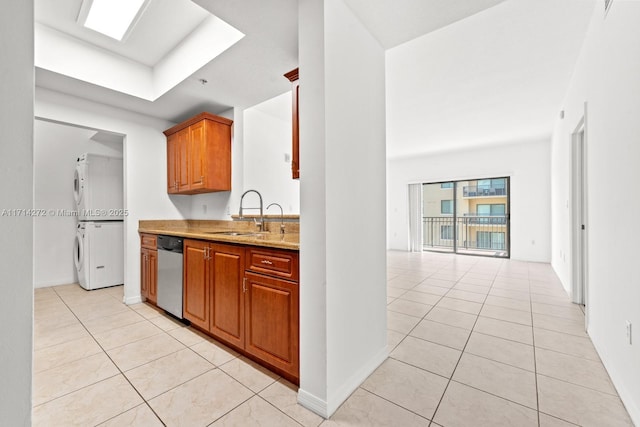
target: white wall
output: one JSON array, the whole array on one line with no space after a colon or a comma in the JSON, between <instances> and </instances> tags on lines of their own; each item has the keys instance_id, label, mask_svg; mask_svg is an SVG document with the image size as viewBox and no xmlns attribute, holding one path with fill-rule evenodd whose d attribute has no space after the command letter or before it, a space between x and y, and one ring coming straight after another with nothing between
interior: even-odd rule
<instances>
[{"instance_id":1,"label":"white wall","mask_svg":"<svg viewBox=\"0 0 640 427\"><path fill-rule=\"evenodd\" d=\"M287 92L283 94L244 111L244 190L255 189L262 194L264 201L264 207L275 202L281 205L285 214L300 214L300 188L299 181L293 179L291 174L292 130L291 110L292 105L291 92ZM278 207L272 207L266 214L280 214ZM289 161L285 161L285 154L289 154Z\"/></svg>"},{"instance_id":2,"label":"white wall","mask_svg":"<svg viewBox=\"0 0 640 427\"><path fill-rule=\"evenodd\" d=\"M78 220L76 216L57 214L60 209L74 213L76 207L73 195L73 181L77 158L83 153L90 153L121 157L123 149L122 137L116 138L121 141L99 141L91 139L96 131L37 120L34 124L34 207L47 211L54 210L56 214L50 214L34 217L34 250L33 257L34 287L52 286L77 282L77 275L73 259L74 239Z\"/></svg>"},{"instance_id":3,"label":"white wall","mask_svg":"<svg viewBox=\"0 0 640 427\"><path fill-rule=\"evenodd\" d=\"M588 102L586 118L588 207L587 229L588 243L588 332L626 407L636 425L640 425L640 279L637 266L637 247L640 240L640 228L635 226L640 208L640 200L637 196L636 185L640 180L638 135L640 135L640 54L640 1L614 1L606 17L601 7L595 9L583 49L564 103L565 119L556 124L553 140L553 167L552 171L553 199L553 265L566 288L570 288L569 266L572 258L567 255L567 263L560 259L560 253L570 253L570 217L566 207L570 192L570 136L582 115L584 102ZM628 344L625 332L625 320L632 321L634 330L633 345Z\"/></svg>"},{"instance_id":4,"label":"white wall","mask_svg":"<svg viewBox=\"0 0 640 427\"><path fill-rule=\"evenodd\" d=\"M330 416L350 394L387 356L386 339L385 162L384 50L341 0L302 0L299 4L299 19L301 179L301 308L301 385L298 401L324 416Z\"/></svg>"},{"instance_id":5,"label":"white wall","mask_svg":"<svg viewBox=\"0 0 640 427\"><path fill-rule=\"evenodd\" d=\"M515 142L511 144L486 146L482 148L478 148L437 153L409 158L389 159L388 164L388 175L387 179L388 193L387 207L388 213L388 248L396 250L408 251L409 245L408 184L507 176L511 178L510 206L511 210L511 259L541 262L549 262L551 258L550 231L550 142L546 140L527 142Z\"/></svg>"},{"instance_id":6,"label":"white wall","mask_svg":"<svg viewBox=\"0 0 640 427\"><path fill-rule=\"evenodd\" d=\"M33 1L17 0L3 1L0 17L0 55L2 59L0 85L0 127L3 133L0 145L0 195L1 209L31 209L33 202L33 166L32 162L33 132ZM0 248L0 354L0 423L9 426L29 426L31 422L31 386L32 364L33 307L32 262L32 218L28 216L9 216L1 215L0 228L3 244Z\"/></svg>"},{"instance_id":7,"label":"white wall","mask_svg":"<svg viewBox=\"0 0 640 427\"><path fill-rule=\"evenodd\" d=\"M100 104L40 88L36 88L35 113L36 117L125 135L124 154L123 158L125 179L124 206L130 213L124 220L125 236L125 299L128 304L140 301L140 275L138 222L142 219L182 219L191 217L191 199L187 196L169 196L166 191L166 139L162 131L170 127L172 123L113 108Z\"/></svg>"}]
</instances>

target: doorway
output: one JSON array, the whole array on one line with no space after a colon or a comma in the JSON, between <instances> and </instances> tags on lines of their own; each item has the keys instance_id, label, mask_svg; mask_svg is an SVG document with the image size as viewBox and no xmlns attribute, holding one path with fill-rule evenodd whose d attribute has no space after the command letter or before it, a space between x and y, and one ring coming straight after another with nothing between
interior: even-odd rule
<instances>
[{"instance_id":1,"label":"doorway","mask_svg":"<svg viewBox=\"0 0 640 427\"><path fill-rule=\"evenodd\" d=\"M73 191L77 161L81 154L89 153L122 158L124 150L124 135L35 117L34 124L33 159L34 169L33 177L34 206L46 214L33 219L33 281L36 288L80 282L74 261L79 254L76 239L78 228L78 213ZM127 260L123 252L123 263Z\"/></svg>"},{"instance_id":2,"label":"doorway","mask_svg":"<svg viewBox=\"0 0 640 427\"><path fill-rule=\"evenodd\" d=\"M586 319L586 309L588 298L588 248L587 241L588 237L587 226L587 149L586 144L585 121L583 116L572 135L572 154L571 175L572 186L571 191L572 199L572 297L574 303L585 306L585 321Z\"/></svg>"},{"instance_id":3,"label":"doorway","mask_svg":"<svg viewBox=\"0 0 640 427\"><path fill-rule=\"evenodd\" d=\"M508 258L510 251L509 176L422 184L422 250Z\"/></svg>"}]
</instances>

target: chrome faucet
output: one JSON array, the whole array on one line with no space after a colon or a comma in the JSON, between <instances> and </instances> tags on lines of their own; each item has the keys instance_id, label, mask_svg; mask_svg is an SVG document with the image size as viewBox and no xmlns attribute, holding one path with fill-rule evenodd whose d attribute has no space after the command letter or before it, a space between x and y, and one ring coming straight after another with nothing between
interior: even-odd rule
<instances>
[{"instance_id":1,"label":"chrome faucet","mask_svg":"<svg viewBox=\"0 0 640 427\"><path fill-rule=\"evenodd\" d=\"M258 195L260 202L260 208L259 206L260 214L260 218L261 220L258 224L256 221L256 224L261 232L265 229L264 223L263 204L263 200L261 194L255 190L251 189L244 192L241 197L240 203L239 214L239 218L243 220L243 206L242 207L243 200L246 194L252 192L256 193ZM259 209L257 208L244 208L245 209ZM255 217L253 221L255 222Z\"/></svg>"},{"instance_id":2,"label":"chrome faucet","mask_svg":"<svg viewBox=\"0 0 640 427\"><path fill-rule=\"evenodd\" d=\"M281 205L277 203L270 203L272 204L268 205L266 209L268 210L271 206L277 206L280 208L281 214L281 218L280 233L283 234L285 233L284 217L283 213L283 209Z\"/></svg>"}]
</instances>

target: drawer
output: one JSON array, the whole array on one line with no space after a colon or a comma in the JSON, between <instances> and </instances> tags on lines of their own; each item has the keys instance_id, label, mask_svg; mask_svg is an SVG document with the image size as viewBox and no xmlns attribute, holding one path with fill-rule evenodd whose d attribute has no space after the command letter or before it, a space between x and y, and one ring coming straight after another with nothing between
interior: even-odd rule
<instances>
[{"instance_id":1,"label":"drawer","mask_svg":"<svg viewBox=\"0 0 640 427\"><path fill-rule=\"evenodd\" d=\"M157 249L157 235L149 234L142 234L140 235L141 239L141 247L151 249Z\"/></svg>"},{"instance_id":2,"label":"drawer","mask_svg":"<svg viewBox=\"0 0 640 427\"><path fill-rule=\"evenodd\" d=\"M258 248L251 248L247 250L247 270L282 278L297 282L299 279L298 252L269 250Z\"/></svg>"}]
</instances>

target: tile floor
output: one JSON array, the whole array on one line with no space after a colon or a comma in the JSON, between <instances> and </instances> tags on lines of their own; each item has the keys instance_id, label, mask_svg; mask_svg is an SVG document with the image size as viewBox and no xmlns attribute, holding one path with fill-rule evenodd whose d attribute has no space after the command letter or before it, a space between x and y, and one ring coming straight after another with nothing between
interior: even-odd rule
<instances>
[{"instance_id":1,"label":"tile floor","mask_svg":"<svg viewBox=\"0 0 640 427\"><path fill-rule=\"evenodd\" d=\"M390 356L327 421L297 404L295 386L230 350L144 304L126 306L122 304L122 286L87 292L75 285L39 289L35 291L33 426L253 426L490 426L633 426L588 336L584 332L584 314L578 306L571 304L549 265L445 254L388 252L388 339Z\"/></svg>"}]
</instances>

